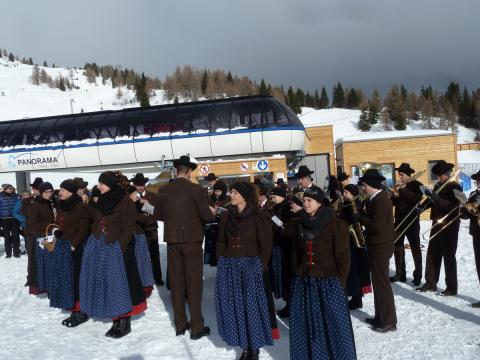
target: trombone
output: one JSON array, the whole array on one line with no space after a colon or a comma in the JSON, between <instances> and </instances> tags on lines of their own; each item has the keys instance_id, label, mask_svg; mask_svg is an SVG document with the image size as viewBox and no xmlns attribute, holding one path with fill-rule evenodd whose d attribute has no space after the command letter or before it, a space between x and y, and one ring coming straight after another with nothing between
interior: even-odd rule
<instances>
[{"instance_id":1,"label":"trombone","mask_svg":"<svg viewBox=\"0 0 480 360\"><path fill-rule=\"evenodd\" d=\"M407 184L421 177L425 172L425 170L421 170L423 171L420 171L411 176L408 181L404 182L399 182L395 183L392 187L389 188L389 191L393 193L396 196L398 196L400 190L404 188Z\"/></svg>"},{"instance_id":2,"label":"trombone","mask_svg":"<svg viewBox=\"0 0 480 360\"><path fill-rule=\"evenodd\" d=\"M416 211L417 213L405 227L401 233L395 237L394 243L396 243L416 220L422 212L426 210L430 204L431 200L424 194L421 199L395 228L395 234L410 216ZM462 169L463 168L459 168L434 192L439 194L447 184L451 182L455 179Z\"/></svg>"},{"instance_id":3,"label":"trombone","mask_svg":"<svg viewBox=\"0 0 480 360\"><path fill-rule=\"evenodd\" d=\"M434 238L445 229L459 218L462 216L461 208L463 208L473 215L478 216L480 212L480 203L468 203L465 194L455 189L454 190L455 195L460 202L457 206L456 206L429 228L422 234L422 239L428 241L432 240ZM426 235L438 226L443 224L453 212L458 211L458 213L448 222L441 227L436 233L432 235L427 238Z\"/></svg>"}]
</instances>

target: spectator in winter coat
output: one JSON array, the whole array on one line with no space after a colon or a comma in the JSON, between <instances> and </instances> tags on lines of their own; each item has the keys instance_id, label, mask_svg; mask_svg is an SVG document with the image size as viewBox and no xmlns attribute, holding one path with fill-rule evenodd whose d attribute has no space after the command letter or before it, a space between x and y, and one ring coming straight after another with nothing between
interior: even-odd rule
<instances>
[{"instance_id":1,"label":"spectator in winter coat","mask_svg":"<svg viewBox=\"0 0 480 360\"><path fill-rule=\"evenodd\" d=\"M19 196L14 191L12 184L3 184L2 187L4 191L0 195L0 225L2 229L5 240L5 247L6 257L10 258L13 250L14 257L20 257L20 239L19 234L20 228L19 223L14 216L14 208Z\"/></svg>"}]
</instances>

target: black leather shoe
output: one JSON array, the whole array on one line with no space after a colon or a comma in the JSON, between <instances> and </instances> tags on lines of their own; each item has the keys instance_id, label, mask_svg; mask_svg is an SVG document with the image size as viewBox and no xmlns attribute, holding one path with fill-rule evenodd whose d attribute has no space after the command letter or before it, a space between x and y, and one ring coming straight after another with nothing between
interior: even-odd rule
<instances>
[{"instance_id":1,"label":"black leather shoe","mask_svg":"<svg viewBox=\"0 0 480 360\"><path fill-rule=\"evenodd\" d=\"M186 331L190 329L190 325L187 321L186 327L180 330L177 330L176 332L176 336L180 336L184 335Z\"/></svg>"},{"instance_id":2,"label":"black leather shoe","mask_svg":"<svg viewBox=\"0 0 480 360\"><path fill-rule=\"evenodd\" d=\"M421 292L433 292L437 291L437 287L435 286L430 285L426 283L421 287L417 288L416 291Z\"/></svg>"},{"instance_id":3,"label":"black leather shoe","mask_svg":"<svg viewBox=\"0 0 480 360\"><path fill-rule=\"evenodd\" d=\"M352 310L359 309L363 307L362 297L360 296L353 296L348 302L349 310Z\"/></svg>"},{"instance_id":4,"label":"black leather shoe","mask_svg":"<svg viewBox=\"0 0 480 360\"><path fill-rule=\"evenodd\" d=\"M109 337L113 337L113 335L117 330L119 326L120 322L120 320L118 319L116 320L114 320L111 328L109 329L105 335L105 336Z\"/></svg>"},{"instance_id":5,"label":"black leather shoe","mask_svg":"<svg viewBox=\"0 0 480 360\"><path fill-rule=\"evenodd\" d=\"M421 282L421 280L415 279L413 280L412 281L412 285L415 286L420 286Z\"/></svg>"},{"instance_id":6,"label":"black leather shoe","mask_svg":"<svg viewBox=\"0 0 480 360\"><path fill-rule=\"evenodd\" d=\"M396 325L393 325L379 326L374 325L370 328L374 331L380 333L384 333L392 331L396 331L397 329Z\"/></svg>"},{"instance_id":7,"label":"black leather shoe","mask_svg":"<svg viewBox=\"0 0 480 360\"><path fill-rule=\"evenodd\" d=\"M442 297L443 296L453 296L457 295L457 292L455 291L453 291L448 288L441 292Z\"/></svg>"},{"instance_id":8,"label":"black leather shoe","mask_svg":"<svg viewBox=\"0 0 480 360\"><path fill-rule=\"evenodd\" d=\"M161 278L160 280L156 281L156 285L159 286L164 286L164 282Z\"/></svg>"},{"instance_id":9,"label":"black leather shoe","mask_svg":"<svg viewBox=\"0 0 480 360\"><path fill-rule=\"evenodd\" d=\"M239 359L237 360L249 360L250 358L251 353L251 349L244 349Z\"/></svg>"},{"instance_id":10,"label":"black leather shoe","mask_svg":"<svg viewBox=\"0 0 480 360\"><path fill-rule=\"evenodd\" d=\"M259 353L260 353L259 349L255 349L257 350L253 350L250 352L250 356L249 360L258 360L259 358Z\"/></svg>"},{"instance_id":11,"label":"black leather shoe","mask_svg":"<svg viewBox=\"0 0 480 360\"><path fill-rule=\"evenodd\" d=\"M375 319L373 318L366 318L365 321L366 323L371 325L375 325Z\"/></svg>"},{"instance_id":12,"label":"black leather shoe","mask_svg":"<svg viewBox=\"0 0 480 360\"><path fill-rule=\"evenodd\" d=\"M120 338L130 333L131 332L131 328L130 315L126 317L120 318L118 327L115 332L113 332L111 337L114 338Z\"/></svg>"},{"instance_id":13,"label":"black leather shoe","mask_svg":"<svg viewBox=\"0 0 480 360\"><path fill-rule=\"evenodd\" d=\"M205 326L202 330L196 333L195 334L191 333L190 338L193 340L197 340L205 336L211 335L210 334L210 328L207 326Z\"/></svg>"},{"instance_id":14,"label":"black leather shoe","mask_svg":"<svg viewBox=\"0 0 480 360\"><path fill-rule=\"evenodd\" d=\"M480 300L479 302L473 303L472 302L472 307L475 308L480 308Z\"/></svg>"}]
</instances>

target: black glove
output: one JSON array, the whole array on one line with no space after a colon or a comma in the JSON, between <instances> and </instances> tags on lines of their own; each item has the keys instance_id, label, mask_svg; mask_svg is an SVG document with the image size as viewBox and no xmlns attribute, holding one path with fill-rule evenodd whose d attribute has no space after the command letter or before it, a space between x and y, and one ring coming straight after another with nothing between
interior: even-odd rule
<instances>
[{"instance_id":1,"label":"black glove","mask_svg":"<svg viewBox=\"0 0 480 360\"><path fill-rule=\"evenodd\" d=\"M434 193L432 192L433 191L427 188L424 189L424 194L428 197L432 199L434 195Z\"/></svg>"},{"instance_id":2,"label":"black glove","mask_svg":"<svg viewBox=\"0 0 480 360\"><path fill-rule=\"evenodd\" d=\"M53 231L53 236L54 234L55 238L60 239L63 235L63 231L59 229Z\"/></svg>"}]
</instances>

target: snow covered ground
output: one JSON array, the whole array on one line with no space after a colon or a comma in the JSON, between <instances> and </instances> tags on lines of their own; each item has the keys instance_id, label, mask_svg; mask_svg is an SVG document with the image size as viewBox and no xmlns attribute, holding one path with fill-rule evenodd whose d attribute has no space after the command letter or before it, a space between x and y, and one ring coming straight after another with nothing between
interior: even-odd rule
<instances>
[{"instance_id":1,"label":"snow covered ground","mask_svg":"<svg viewBox=\"0 0 480 360\"><path fill-rule=\"evenodd\" d=\"M163 287L156 289L149 300L146 313L132 322L132 333L119 341L103 336L110 326L110 321L89 321L77 328L67 329L60 324L67 314L48 307L48 299L31 296L23 286L25 282L27 260L25 256L18 259L6 259L3 254L3 243L0 247L0 326L1 332L0 359L53 359L57 360L112 359L146 360L151 359L233 359L239 355L238 350L227 347L218 335L213 300L215 269L205 266L203 307L206 324L212 328L212 335L197 341L191 341L188 336L175 337L172 321L172 308L167 290ZM468 234L468 222L462 222L457 255L459 287L459 296L447 298L431 293L416 293L410 284L393 284L398 320L398 331L386 334L373 333L364 322L364 318L373 314L373 294L364 297L364 308L351 313L359 359L454 359L463 360L480 358L480 309L473 309L469 304L480 299L480 288L475 269L471 238ZM262 349L261 359L289 359L288 320L279 322L282 338L274 346ZM406 255L408 274L412 272L412 260L408 249ZM166 247L162 244L161 249L163 270L166 264ZM444 289L443 270L438 288ZM277 309L283 307L283 301L277 301ZM422 230L428 226L429 222L422 222Z\"/></svg>"}]
</instances>

